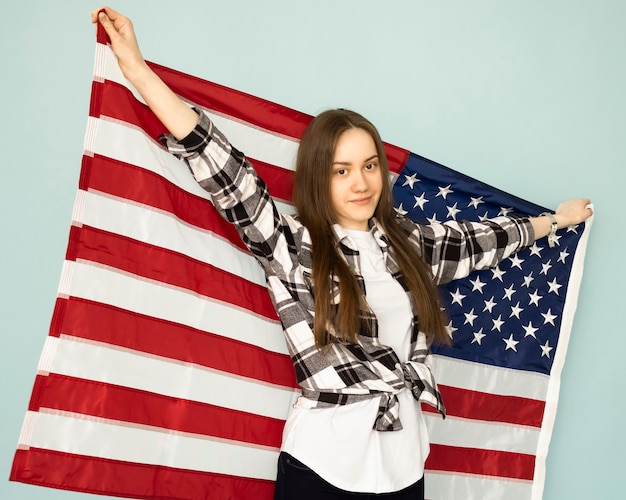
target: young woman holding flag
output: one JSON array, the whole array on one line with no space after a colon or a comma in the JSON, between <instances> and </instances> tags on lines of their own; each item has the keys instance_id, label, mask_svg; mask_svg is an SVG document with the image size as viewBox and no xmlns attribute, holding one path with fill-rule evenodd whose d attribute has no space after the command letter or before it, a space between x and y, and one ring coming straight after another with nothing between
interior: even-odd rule
<instances>
[{"instance_id":1,"label":"young woman holding flag","mask_svg":"<svg viewBox=\"0 0 626 500\"><path fill-rule=\"evenodd\" d=\"M297 215L279 215L265 185L243 154L234 148L203 112L188 107L159 78L143 60L130 20L109 8L94 10L91 21L103 24L122 72L171 134L162 140L170 152L188 163L198 183L211 194L214 207L234 226L265 271L269 291L282 325L298 382L303 391L286 421L279 461L275 499L332 499L355 498L424 499L424 463L429 453L429 441L419 402L429 403L445 416L445 409L431 371L430 344L450 342L436 286L498 264L504 258L563 227L578 224L592 215L588 199L571 200L559 206L555 214L532 218L502 217L481 223L461 222L423 226L398 215L392 208L388 166L380 136L372 124L357 113L340 109L323 112L310 123L301 140L296 163L294 197Z\"/></svg>"}]
</instances>

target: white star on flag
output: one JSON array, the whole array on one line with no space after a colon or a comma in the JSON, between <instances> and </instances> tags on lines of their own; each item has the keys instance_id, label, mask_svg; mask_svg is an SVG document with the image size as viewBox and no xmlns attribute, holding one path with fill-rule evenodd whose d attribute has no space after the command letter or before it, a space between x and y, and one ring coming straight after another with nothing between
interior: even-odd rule
<instances>
[{"instance_id":1,"label":"white star on flag","mask_svg":"<svg viewBox=\"0 0 626 500\"><path fill-rule=\"evenodd\" d=\"M500 333L502 325L505 323L502 319L502 317L501 315L497 317L499 318L493 319L492 318L493 326L492 331L495 330L499 331Z\"/></svg>"},{"instance_id":2,"label":"white star on flag","mask_svg":"<svg viewBox=\"0 0 626 500\"><path fill-rule=\"evenodd\" d=\"M469 324L473 326L474 321L478 316L474 314L474 309L472 308L468 313L464 313L466 319L464 324Z\"/></svg>"},{"instance_id":3,"label":"white star on flag","mask_svg":"<svg viewBox=\"0 0 626 500\"><path fill-rule=\"evenodd\" d=\"M415 208L419 206L419 208L423 210L425 205L429 200L425 198L425 194L423 192L419 197L415 196L414 195L415 203L412 208Z\"/></svg>"},{"instance_id":4,"label":"white star on flag","mask_svg":"<svg viewBox=\"0 0 626 500\"><path fill-rule=\"evenodd\" d=\"M557 281L556 276L552 281L547 283L549 287L549 289L548 293L554 293L558 295L559 293L559 289L563 286L557 283Z\"/></svg>"},{"instance_id":5,"label":"white star on flag","mask_svg":"<svg viewBox=\"0 0 626 500\"><path fill-rule=\"evenodd\" d=\"M440 196L444 198L442 199L447 199L447 196L452 193L454 192L450 189L451 185L448 185L444 187L439 187L439 191L436 196Z\"/></svg>"},{"instance_id":6,"label":"white star on flag","mask_svg":"<svg viewBox=\"0 0 626 500\"><path fill-rule=\"evenodd\" d=\"M481 327L479 331L473 333L474 339L473 337L472 343L477 342L480 346L482 339L487 335L483 333L483 328Z\"/></svg>"},{"instance_id":7,"label":"white star on flag","mask_svg":"<svg viewBox=\"0 0 626 500\"><path fill-rule=\"evenodd\" d=\"M545 356L549 358L550 356L550 351L554 350L552 349L554 348L549 346L549 341L547 340L545 344L540 346L542 351L542 357Z\"/></svg>"},{"instance_id":8,"label":"white star on flag","mask_svg":"<svg viewBox=\"0 0 626 500\"><path fill-rule=\"evenodd\" d=\"M458 203L455 203L454 205L450 207L450 206L447 207L448 215L449 218L456 220L456 216L460 211L457 207Z\"/></svg>"},{"instance_id":9,"label":"white star on flag","mask_svg":"<svg viewBox=\"0 0 626 500\"><path fill-rule=\"evenodd\" d=\"M408 185L412 190L413 188L415 183L420 181L419 180L416 173L411 174L413 175L405 175L405 181L402 186L406 186Z\"/></svg>"},{"instance_id":10,"label":"white star on flag","mask_svg":"<svg viewBox=\"0 0 626 500\"><path fill-rule=\"evenodd\" d=\"M485 283L480 280L480 276L477 276L476 279L472 280L472 279L469 280L472 285L472 291L477 291L481 293L482 293L482 288L486 286L486 283Z\"/></svg>"},{"instance_id":11,"label":"white star on flag","mask_svg":"<svg viewBox=\"0 0 626 500\"><path fill-rule=\"evenodd\" d=\"M499 266L495 266L497 267L491 269L492 275L492 279L497 279L501 281L502 282L503 281L503 277L506 273L505 271L501 270Z\"/></svg>"},{"instance_id":12,"label":"white star on flag","mask_svg":"<svg viewBox=\"0 0 626 500\"><path fill-rule=\"evenodd\" d=\"M462 306L462 303L463 299L467 296L460 293L460 288L457 288L456 292L452 293L451 292L452 300L452 304L457 303Z\"/></svg>"},{"instance_id":13,"label":"white star on flag","mask_svg":"<svg viewBox=\"0 0 626 500\"><path fill-rule=\"evenodd\" d=\"M469 207L471 206L475 209L477 209L479 204L484 203L483 198L483 196L478 196L480 197L471 197L471 201L469 202L467 206Z\"/></svg>"},{"instance_id":14,"label":"white star on flag","mask_svg":"<svg viewBox=\"0 0 626 500\"><path fill-rule=\"evenodd\" d=\"M541 252L543 249L543 247L539 247L535 241L532 246L530 248L530 254L539 257L541 257Z\"/></svg>"},{"instance_id":15,"label":"white star on flag","mask_svg":"<svg viewBox=\"0 0 626 500\"><path fill-rule=\"evenodd\" d=\"M511 349L517 352L517 344L519 344L519 341L515 341L513 337L513 334L511 334L508 339L503 339L506 344L506 350Z\"/></svg>"},{"instance_id":16,"label":"white star on flag","mask_svg":"<svg viewBox=\"0 0 626 500\"><path fill-rule=\"evenodd\" d=\"M530 301L529 305L533 304L537 306L539 306L539 300L540 300L544 297L538 294L538 290L534 290L536 291L532 293L534 294L529 294L530 300Z\"/></svg>"},{"instance_id":17,"label":"white star on flag","mask_svg":"<svg viewBox=\"0 0 626 500\"><path fill-rule=\"evenodd\" d=\"M485 304L485 308L483 311L483 312L488 311L491 313L493 309L496 305L496 301L495 303L493 295L489 300L484 302Z\"/></svg>"},{"instance_id":18,"label":"white star on flag","mask_svg":"<svg viewBox=\"0 0 626 500\"><path fill-rule=\"evenodd\" d=\"M504 292L503 299L506 299L510 301L512 299L512 295L517 291L514 289L514 285L513 284L509 287L504 289Z\"/></svg>"},{"instance_id":19,"label":"white star on flag","mask_svg":"<svg viewBox=\"0 0 626 500\"><path fill-rule=\"evenodd\" d=\"M528 325L524 326L523 327L525 331L525 336L531 336L535 338L536 338L536 335L535 334L538 330L538 328L533 327L532 322L529 322Z\"/></svg>"},{"instance_id":20,"label":"white star on flag","mask_svg":"<svg viewBox=\"0 0 626 500\"><path fill-rule=\"evenodd\" d=\"M521 271L522 267L522 262L523 264L524 260L519 258L518 254L514 254L509 260L510 260L512 264L511 265L512 267L516 267L520 269Z\"/></svg>"},{"instance_id":21,"label":"white star on flag","mask_svg":"<svg viewBox=\"0 0 626 500\"><path fill-rule=\"evenodd\" d=\"M552 314L551 309L548 309L547 313L541 313L541 314L544 318L544 324L550 323L553 327L554 325L554 321L557 317L556 315Z\"/></svg>"},{"instance_id":22,"label":"white star on flag","mask_svg":"<svg viewBox=\"0 0 626 500\"><path fill-rule=\"evenodd\" d=\"M524 281L523 286L524 286L528 288L534 279L532 276L533 273L532 272L529 274L524 276L523 279Z\"/></svg>"},{"instance_id":23,"label":"white star on flag","mask_svg":"<svg viewBox=\"0 0 626 500\"><path fill-rule=\"evenodd\" d=\"M402 203L397 207L395 207L396 212L401 215L407 215L408 212L403 208Z\"/></svg>"},{"instance_id":24,"label":"white star on flag","mask_svg":"<svg viewBox=\"0 0 626 500\"><path fill-rule=\"evenodd\" d=\"M511 315L508 317L515 317L518 319L520 319L520 313L523 312L524 309L520 307L520 303L519 300L515 306L511 306Z\"/></svg>"}]
</instances>

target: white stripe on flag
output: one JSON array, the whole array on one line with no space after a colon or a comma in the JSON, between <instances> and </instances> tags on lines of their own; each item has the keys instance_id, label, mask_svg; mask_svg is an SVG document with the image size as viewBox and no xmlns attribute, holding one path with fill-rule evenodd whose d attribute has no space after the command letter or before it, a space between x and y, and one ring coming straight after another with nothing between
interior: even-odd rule
<instances>
[{"instance_id":1,"label":"white stripe on flag","mask_svg":"<svg viewBox=\"0 0 626 500\"><path fill-rule=\"evenodd\" d=\"M534 455L539 437L539 429L531 427L504 423L482 421L460 418L448 417L444 422L438 414L424 413L430 441L435 444L472 448L494 450L530 454Z\"/></svg>"},{"instance_id":2,"label":"white stripe on flag","mask_svg":"<svg viewBox=\"0 0 626 500\"><path fill-rule=\"evenodd\" d=\"M195 365L115 347L110 347L105 344L69 337L48 337L46 341L48 350L54 352L54 358L47 368L48 372L88 380L97 381L174 397L283 420L294 399L294 390ZM117 368L111 370L111 365Z\"/></svg>"},{"instance_id":3,"label":"white stripe on flag","mask_svg":"<svg viewBox=\"0 0 626 500\"><path fill-rule=\"evenodd\" d=\"M170 213L136 203L131 203L102 194L82 191L84 210L80 220L74 221L93 227L177 252L237 275L251 282L266 287L266 282L264 274L255 258L249 253L231 244L207 230L183 223Z\"/></svg>"},{"instance_id":4,"label":"white stripe on flag","mask_svg":"<svg viewBox=\"0 0 626 500\"><path fill-rule=\"evenodd\" d=\"M291 171L295 170L295 163L298 146L298 142L263 130L259 128L248 126L241 122L233 120L206 110L216 126L227 138L236 149L238 144L245 145L244 153L248 157L256 159Z\"/></svg>"},{"instance_id":5,"label":"white stripe on flag","mask_svg":"<svg viewBox=\"0 0 626 500\"><path fill-rule=\"evenodd\" d=\"M31 429L29 442L20 442L21 447L34 447L76 454L133 462L262 479L275 480L278 451L258 446L248 446L242 443L163 431L159 429L134 425L125 425L103 419L93 419L83 416L42 412L27 412L25 427ZM170 453L174 448L177 453Z\"/></svg>"},{"instance_id":6,"label":"white stripe on flag","mask_svg":"<svg viewBox=\"0 0 626 500\"><path fill-rule=\"evenodd\" d=\"M546 375L530 372L480 364L457 359L434 355L433 372L438 384L465 389L500 395L511 395L544 401L546 397L549 379Z\"/></svg>"},{"instance_id":7,"label":"white stripe on flag","mask_svg":"<svg viewBox=\"0 0 626 500\"><path fill-rule=\"evenodd\" d=\"M202 189L190 174L188 169L177 159L157 144L141 130L118 122L91 118L93 127L97 127L98 131L94 146L94 153L154 172L187 192L208 200L210 196L206 191Z\"/></svg>"},{"instance_id":8,"label":"white stripe on flag","mask_svg":"<svg viewBox=\"0 0 626 500\"><path fill-rule=\"evenodd\" d=\"M168 286L113 269L81 262L70 264L64 267L64 271L73 275L69 289L63 291L67 295L111 305L145 315L170 321L261 347L268 350L283 354L288 354L282 330L278 321L272 321L245 310L203 297L187 290Z\"/></svg>"},{"instance_id":9,"label":"white stripe on flag","mask_svg":"<svg viewBox=\"0 0 626 500\"><path fill-rule=\"evenodd\" d=\"M531 482L515 480L505 480L484 476L426 472L425 477L428 492L426 498L430 500L503 500L528 500L531 492Z\"/></svg>"}]
</instances>

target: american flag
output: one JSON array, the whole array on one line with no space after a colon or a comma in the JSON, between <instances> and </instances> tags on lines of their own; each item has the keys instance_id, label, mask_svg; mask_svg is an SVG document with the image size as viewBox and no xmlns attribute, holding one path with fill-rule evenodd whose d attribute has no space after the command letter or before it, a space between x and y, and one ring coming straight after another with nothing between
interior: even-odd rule
<instances>
[{"instance_id":1,"label":"american flag","mask_svg":"<svg viewBox=\"0 0 626 500\"><path fill-rule=\"evenodd\" d=\"M232 228L218 216L183 164L164 151L157 139L165 130L120 72L102 30L98 34L91 101L80 180L59 292L11 472L11 480L57 488L132 498L201 499L271 499L284 419L298 391L279 323L266 290L263 273ZM557 404L559 382L576 302L589 223L560 231L558 245L550 250L544 240L502 263L497 269L477 273L442 290L455 347L436 350L435 372L450 416L445 420L426 412L432 443L426 471L426 497L433 499L541 498L546 457ZM311 116L157 65L151 66L187 103L206 110L229 139L249 156L282 210L293 210L289 201L295 153L300 136ZM395 182L396 208L422 221L489 217L501 213L536 214L545 210L389 144L386 148Z\"/></svg>"}]
</instances>

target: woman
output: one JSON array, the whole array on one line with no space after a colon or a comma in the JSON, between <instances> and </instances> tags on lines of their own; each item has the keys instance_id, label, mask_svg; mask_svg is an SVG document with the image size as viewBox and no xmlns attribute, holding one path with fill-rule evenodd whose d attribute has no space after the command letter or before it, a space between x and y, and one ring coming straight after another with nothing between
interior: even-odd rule
<instances>
[{"instance_id":1,"label":"woman","mask_svg":"<svg viewBox=\"0 0 626 500\"><path fill-rule=\"evenodd\" d=\"M279 215L265 185L244 156L232 146L205 114L189 108L150 70L143 59L130 21L111 9L92 13L92 21L104 24L121 69L171 134L163 139L170 152L185 160L224 218L233 223L265 271L268 287L281 322L302 394L287 418L279 460L276 499L323 499L360 498L420 499L424 497L423 471L430 446L419 403L428 402L445 415L445 409L430 368L430 343L449 341L435 285L468 275L471 271L494 266L504 258L561 227L578 224L591 215L588 199L573 200L559 206L555 215L532 218L501 217L483 223L415 224L392 211L388 167L380 136L372 124L357 113L345 110L330 110L315 117L303 135L297 156L294 192L297 215Z\"/></svg>"}]
</instances>

